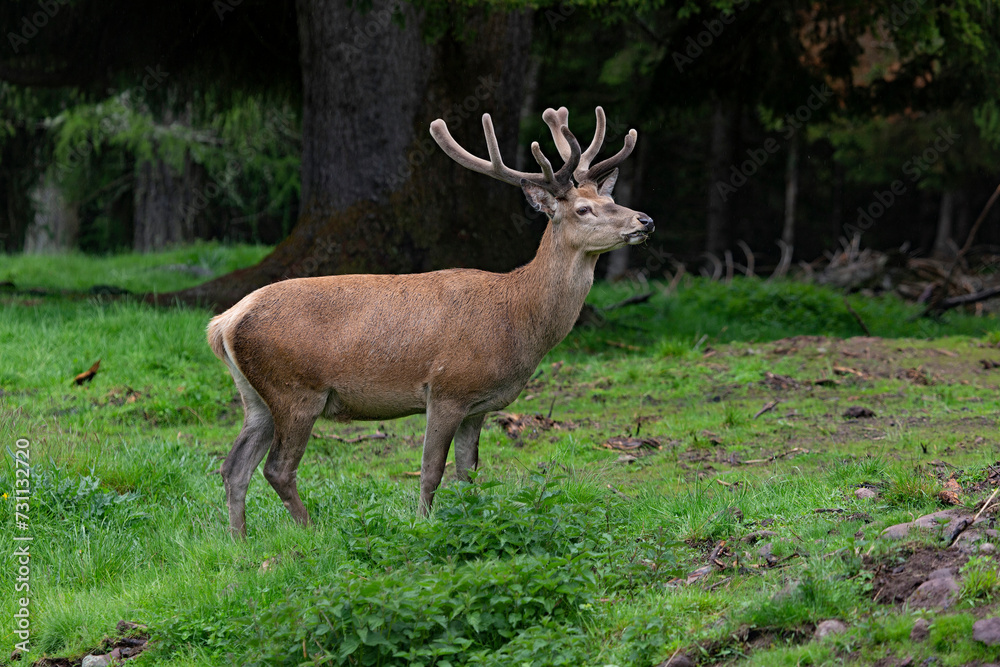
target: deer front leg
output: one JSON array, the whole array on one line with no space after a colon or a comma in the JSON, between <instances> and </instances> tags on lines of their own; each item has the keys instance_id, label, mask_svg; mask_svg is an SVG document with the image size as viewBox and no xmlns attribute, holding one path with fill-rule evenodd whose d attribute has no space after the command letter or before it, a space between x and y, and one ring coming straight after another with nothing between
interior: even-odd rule
<instances>
[{"instance_id":1,"label":"deer front leg","mask_svg":"<svg viewBox=\"0 0 1000 667\"><path fill-rule=\"evenodd\" d=\"M446 459L452 440L465 418L465 408L452 404L441 402L429 402L427 410L427 422L421 462L419 514L425 516L429 513L432 505L434 493L438 487L444 474Z\"/></svg>"},{"instance_id":2,"label":"deer front leg","mask_svg":"<svg viewBox=\"0 0 1000 667\"><path fill-rule=\"evenodd\" d=\"M486 414L468 416L462 421L454 438L455 450L456 478L461 481L469 481L469 471L478 468L478 457L480 433Z\"/></svg>"}]
</instances>

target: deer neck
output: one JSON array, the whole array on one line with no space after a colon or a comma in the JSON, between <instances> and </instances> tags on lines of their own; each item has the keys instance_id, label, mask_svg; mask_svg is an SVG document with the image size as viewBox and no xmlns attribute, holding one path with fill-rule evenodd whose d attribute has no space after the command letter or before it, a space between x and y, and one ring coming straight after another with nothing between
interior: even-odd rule
<instances>
[{"instance_id":1,"label":"deer neck","mask_svg":"<svg viewBox=\"0 0 1000 667\"><path fill-rule=\"evenodd\" d=\"M599 254L589 254L569 244L555 228L556 223L549 221L534 260L510 274L514 281L517 297L511 302L529 322L529 335L539 348L539 359L562 340L572 329L593 283L595 266Z\"/></svg>"}]
</instances>

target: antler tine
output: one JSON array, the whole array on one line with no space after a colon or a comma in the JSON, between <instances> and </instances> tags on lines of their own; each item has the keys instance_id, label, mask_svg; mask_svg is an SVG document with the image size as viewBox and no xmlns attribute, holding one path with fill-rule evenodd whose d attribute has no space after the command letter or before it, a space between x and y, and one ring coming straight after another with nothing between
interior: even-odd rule
<instances>
[{"instance_id":1,"label":"antler tine","mask_svg":"<svg viewBox=\"0 0 1000 667\"><path fill-rule=\"evenodd\" d=\"M590 167L592 161L598 154L604 142L606 127L606 119L604 111L601 106L597 106L595 110L596 120L595 134L589 147L583 154L579 165L574 175L578 182L582 182L587 171Z\"/></svg>"},{"instance_id":2,"label":"antler tine","mask_svg":"<svg viewBox=\"0 0 1000 667\"><path fill-rule=\"evenodd\" d=\"M571 153L571 149L569 144L563 136L560 128L564 126L568 127L568 109L565 107L561 107L557 110L549 108L543 112L542 117L548 126L552 135L553 139L561 158L566 162L570 157Z\"/></svg>"},{"instance_id":3,"label":"antler tine","mask_svg":"<svg viewBox=\"0 0 1000 667\"><path fill-rule=\"evenodd\" d=\"M531 143L531 151L536 161L541 168L546 179L549 181L555 182L553 170L550 162L542 152L539 143L536 141Z\"/></svg>"},{"instance_id":4,"label":"antler tine","mask_svg":"<svg viewBox=\"0 0 1000 667\"><path fill-rule=\"evenodd\" d=\"M562 125L561 134L569 149L569 154L561 168L554 175L554 180L569 187L571 183L571 178L580 163L581 155L581 148L577 140L566 125Z\"/></svg>"},{"instance_id":5,"label":"antler tine","mask_svg":"<svg viewBox=\"0 0 1000 667\"><path fill-rule=\"evenodd\" d=\"M532 146L532 152L543 172L542 174L521 172L508 167L503 163L490 114L484 114L482 120L489 156L488 161L471 154L454 140L444 120L438 119L431 123L430 130L433 138L447 155L466 168L492 177L507 183L520 186L523 181L528 181L558 196L571 187L570 175L578 162L580 154L579 145L565 126L562 131L568 136L567 145L570 149L570 159L558 172L554 173L551 164L541 151L536 141Z\"/></svg>"},{"instance_id":6,"label":"antler tine","mask_svg":"<svg viewBox=\"0 0 1000 667\"><path fill-rule=\"evenodd\" d=\"M623 148L615 155L593 166L588 168L586 172L577 177L578 184L586 181L597 182L606 174L613 170L629 156L634 148L637 138L637 131L632 128L626 136Z\"/></svg>"}]
</instances>

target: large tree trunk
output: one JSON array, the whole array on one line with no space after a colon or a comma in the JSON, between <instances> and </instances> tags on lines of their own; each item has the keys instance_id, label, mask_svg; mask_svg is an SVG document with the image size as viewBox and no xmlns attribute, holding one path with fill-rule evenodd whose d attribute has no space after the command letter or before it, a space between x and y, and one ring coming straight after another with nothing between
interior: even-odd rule
<instances>
[{"instance_id":1,"label":"large tree trunk","mask_svg":"<svg viewBox=\"0 0 1000 667\"><path fill-rule=\"evenodd\" d=\"M203 187L205 179L203 168L194 162L189 153L185 154L182 168L179 172L165 160L156 156L137 164L133 202L133 249L140 252L159 250L207 236L198 226L200 214L204 207L198 199L204 197Z\"/></svg>"},{"instance_id":2,"label":"large tree trunk","mask_svg":"<svg viewBox=\"0 0 1000 667\"><path fill-rule=\"evenodd\" d=\"M219 309L230 306L251 290L283 278L344 273L403 273L461 266L506 271L531 258L543 228L511 223L525 207L518 189L465 169L444 155L429 136L429 123L437 117L445 118L455 139L475 153L486 155L480 116L489 111L497 129L501 152L514 161L531 29L531 13L491 14L476 9L462 22L463 40L449 33L432 45L425 44L421 14L410 5L401 5L403 26L390 18L394 0L376 0L368 13L359 14L342 2L301 0L297 3L304 88L303 113L302 206L299 221L289 237L259 264L182 292L164 295L157 300L199 303Z\"/></svg>"}]
</instances>

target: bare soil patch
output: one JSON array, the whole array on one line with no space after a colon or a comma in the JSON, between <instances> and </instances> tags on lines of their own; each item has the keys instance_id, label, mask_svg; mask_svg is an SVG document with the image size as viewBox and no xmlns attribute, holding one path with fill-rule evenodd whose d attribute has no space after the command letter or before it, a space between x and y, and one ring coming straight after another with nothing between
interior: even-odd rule
<instances>
[{"instance_id":1,"label":"bare soil patch","mask_svg":"<svg viewBox=\"0 0 1000 667\"><path fill-rule=\"evenodd\" d=\"M943 549L933 546L917 546L901 551L902 560L872 561L865 563L873 573L873 601L886 605L901 606L919 586L929 579L932 572L946 568L957 574L960 567L967 562L968 556L955 549Z\"/></svg>"}]
</instances>

